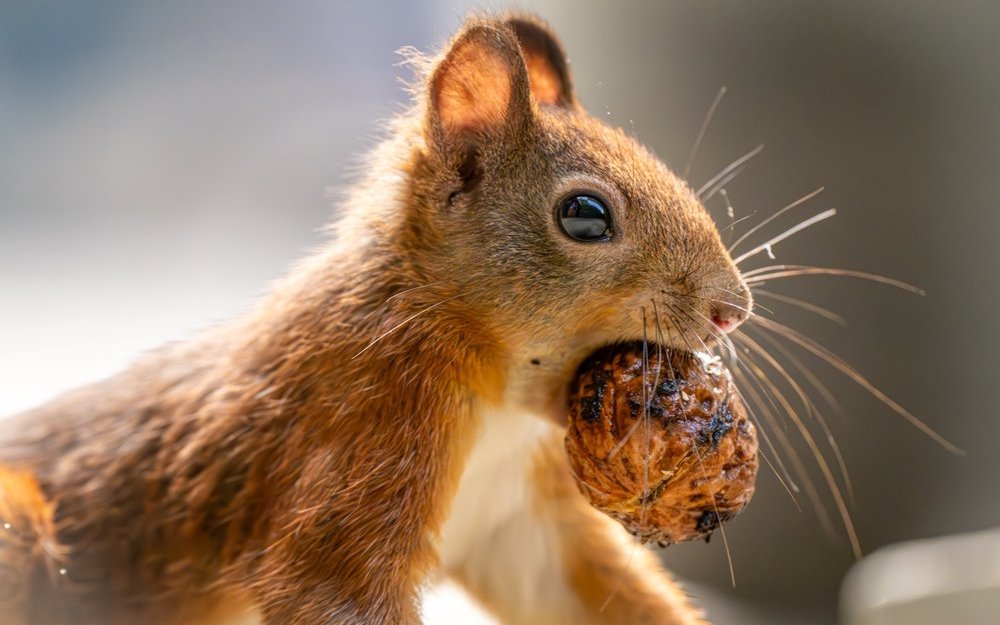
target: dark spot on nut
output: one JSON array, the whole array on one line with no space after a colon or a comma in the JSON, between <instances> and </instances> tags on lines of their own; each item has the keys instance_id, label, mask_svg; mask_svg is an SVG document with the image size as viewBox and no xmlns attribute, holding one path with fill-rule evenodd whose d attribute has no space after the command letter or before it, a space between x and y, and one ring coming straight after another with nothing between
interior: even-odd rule
<instances>
[{"instance_id":1,"label":"dark spot on nut","mask_svg":"<svg viewBox=\"0 0 1000 625\"><path fill-rule=\"evenodd\" d=\"M696 527L696 532L700 534L705 534L706 543L710 538L712 533L717 529L720 524L719 516L713 509L702 513L697 522Z\"/></svg>"},{"instance_id":2,"label":"dark spot on nut","mask_svg":"<svg viewBox=\"0 0 1000 625\"><path fill-rule=\"evenodd\" d=\"M712 416L702 429L698 436L700 444L706 444L710 442L713 447L717 447L720 442L732 428L733 420L733 415L727 404L722 404L719 408Z\"/></svg>"},{"instance_id":3,"label":"dark spot on nut","mask_svg":"<svg viewBox=\"0 0 1000 625\"><path fill-rule=\"evenodd\" d=\"M631 417L636 418L638 415L642 407L642 402L639 398L634 395L630 395L628 398L629 409Z\"/></svg>"},{"instance_id":4,"label":"dark spot on nut","mask_svg":"<svg viewBox=\"0 0 1000 625\"><path fill-rule=\"evenodd\" d=\"M581 398L581 416L586 422L591 423L598 421L600 419L601 409L603 402L601 397L596 395L589 397Z\"/></svg>"},{"instance_id":5,"label":"dark spot on nut","mask_svg":"<svg viewBox=\"0 0 1000 625\"><path fill-rule=\"evenodd\" d=\"M672 378L663 380L659 383L656 389L657 394L662 395L671 396L677 393L678 389L678 384L676 380Z\"/></svg>"}]
</instances>

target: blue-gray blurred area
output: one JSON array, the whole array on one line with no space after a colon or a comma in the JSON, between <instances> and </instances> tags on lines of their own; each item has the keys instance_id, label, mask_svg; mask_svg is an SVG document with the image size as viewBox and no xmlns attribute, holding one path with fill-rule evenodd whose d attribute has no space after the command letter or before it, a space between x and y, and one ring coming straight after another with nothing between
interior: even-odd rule
<instances>
[{"instance_id":1,"label":"blue-gray blurred area","mask_svg":"<svg viewBox=\"0 0 1000 625\"><path fill-rule=\"evenodd\" d=\"M765 232L773 235L814 211L836 206L840 215L775 246L776 262L760 254L747 267L779 262L844 267L892 275L927 289L923 299L873 284L820 276L774 281L764 288L827 306L850 319L846 329L779 301L760 299L774 317L833 348L888 393L966 451L965 457L949 453L814 357L795 352L843 404L843 414L825 412L853 481L840 484L865 552L899 541L991 528L1000 524L1000 424L996 410L999 210L995 187L1000 164L1000 3L728 1L575 2L547 0L526 5L548 18L567 44L581 99L594 113L630 129L675 168L683 168L703 115L722 85L727 92L690 172L695 187L760 142L768 147L727 190L737 218L736 233L821 184L825 194ZM70 386L112 373L141 351L242 310L295 260L323 239L318 231L337 210L326 188L346 185L388 117L406 103L396 49L409 45L428 50L449 35L471 5L464 2L129 2L117 0L0 1L0 414L20 410ZM841 580L854 560L830 492L807 444L795 443L832 521L826 532L803 479L795 504L765 465L751 508L725 528L738 584L731 589L723 540L671 547L663 555L675 573L700 589L718 623L833 623ZM820 427L803 412L836 476L836 457ZM729 222L721 195L707 205L724 228ZM793 422L786 424L788 438L802 441Z\"/></svg>"},{"instance_id":2,"label":"blue-gray blurred area","mask_svg":"<svg viewBox=\"0 0 1000 625\"><path fill-rule=\"evenodd\" d=\"M13 386L25 399L5 399L10 408L39 400L54 390L53 367L77 381L108 373L127 361L137 349L149 347L183 331L240 310L307 247L321 241L316 232L332 212L325 188L342 184L378 135L378 120L390 117L405 99L396 49L406 44L429 45L433 22L445 21L423 6L383 2L357 8L344 4L317 2L140 3L110 0L67 2L6 1L0 4L0 251L4 282L0 304L11 321L3 325L3 373L22 377Z\"/></svg>"}]
</instances>

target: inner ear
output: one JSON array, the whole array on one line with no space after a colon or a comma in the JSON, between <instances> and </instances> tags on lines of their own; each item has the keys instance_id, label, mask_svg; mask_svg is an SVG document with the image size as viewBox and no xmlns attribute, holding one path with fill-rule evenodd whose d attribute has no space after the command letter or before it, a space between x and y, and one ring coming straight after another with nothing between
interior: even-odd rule
<instances>
[{"instance_id":1,"label":"inner ear","mask_svg":"<svg viewBox=\"0 0 1000 625\"><path fill-rule=\"evenodd\" d=\"M518 39L529 77L531 93L541 103L571 108L576 106L568 60L562 46L554 33L542 21L530 16L515 16L507 19L506 23Z\"/></svg>"},{"instance_id":2,"label":"inner ear","mask_svg":"<svg viewBox=\"0 0 1000 625\"><path fill-rule=\"evenodd\" d=\"M506 29L493 25L480 23L468 27L457 36L433 72L429 87L429 121L432 133L445 148L459 148L462 152L491 136L499 136L521 118L529 117L531 113L527 71L517 43Z\"/></svg>"}]
</instances>

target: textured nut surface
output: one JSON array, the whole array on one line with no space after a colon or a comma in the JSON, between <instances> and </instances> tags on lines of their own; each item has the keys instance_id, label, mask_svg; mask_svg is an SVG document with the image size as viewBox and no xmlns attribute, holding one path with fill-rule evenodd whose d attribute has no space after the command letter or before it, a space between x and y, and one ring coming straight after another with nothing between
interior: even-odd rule
<instances>
[{"instance_id":1,"label":"textured nut surface","mask_svg":"<svg viewBox=\"0 0 1000 625\"><path fill-rule=\"evenodd\" d=\"M758 461L756 434L729 373L720 360L649 345L647 366L643 368L643 347L641 343L613 345L597 351L582 364L569 392L569 425L566 442L570 465L580 490L595 507L615 518L640 539L666 545L696 538L708 538L720 524L732 518L746 506L752 496Z\"/></svg>"}]
</instances>

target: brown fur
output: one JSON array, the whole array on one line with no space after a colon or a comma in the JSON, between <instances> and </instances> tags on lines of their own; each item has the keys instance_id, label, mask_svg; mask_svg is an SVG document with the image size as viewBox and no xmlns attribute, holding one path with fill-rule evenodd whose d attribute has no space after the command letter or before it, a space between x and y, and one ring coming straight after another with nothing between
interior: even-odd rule
<instances>
[{"instance_id":1,"label":"brown fur","mask_svg":"<svg viewBox=\"0 0 1000 625\"><path fill-rule=\"evenodd\" d=\"M413 109L394 123L392 136L372 156L369 177L353 191L331 244L294 270L252 314L151 354L126 372L4 422L0 443L0 513L30 520L32 568L48 557L36 545L66 545L65 575L30 575L28 613L5 606L4 624L185 623L204 617L206 606L250 601L268 624L417 623L418 590L437 562L433 546L485 407L507 404L563 420L565 383L585 353L606 342L641 337L652 299L672 298L712 316L712 303L746 291L711 222L689 188L632 139L579 110L560 45L537 20L483 18L470 20L434 64ZM587 507L571 487L562 457L540 460L540 520L566 531L565 562L589 622L693 623L697 619L649 556L636 554L639 570L623 574L619 595L604 614L596 611L622 570L623 550L612 523ZM559 196L571 189L593 189L610 201L617 235L606 244L579 244L560 234L552 213ZM705 323L659 310L669 343L679 346L709 337ZM29 574L23 548L0 539L0 562ZM749 308L749 295L732 302Z\"/></svg>"}]
</instances>

